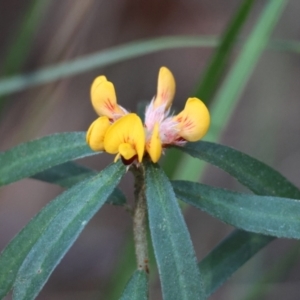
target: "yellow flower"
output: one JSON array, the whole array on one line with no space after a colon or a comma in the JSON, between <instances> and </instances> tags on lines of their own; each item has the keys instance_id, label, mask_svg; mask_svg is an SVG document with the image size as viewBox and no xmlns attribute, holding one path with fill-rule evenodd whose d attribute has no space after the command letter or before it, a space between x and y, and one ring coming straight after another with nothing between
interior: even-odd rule
<instances>
[{"instance_id":1,"label":"yellow flower","mask_svg":"<svg viewBox=\"0 0 300 300\"><path fill-rule=\"evenodd\" d=\"M107 81L106 76L99 76L93 81L91 88L91 98L92 104L95 110L99 116L107 116L110 120L114 121L128 113L124 108L117 104L117 100L115 91L113 83Z\"/></svg>"},{"instance_id":2,"label":"yellow flower","mask_svg":"<svg viewBox=\"0 0 300 300\"><path fill-rule=\"evenodd\" d=\"M204 103L197 98L189 98L186 103L184 110L174 117L174 121L178 122L179 136L187 141L194 142L199 140L205 135L208 130L210 122L210 117L209 112L207 108Z\"/></svg>"},{"instance_id":3,"label":"yellow flower","mask_svg":"<svg viewBox=\"0 0 300 300\"><path fill-rule=\"evenodd\" d=\"M150 138L146 144L146 149L152 161L156 163L159 159L161 155L162 151L162 146L159 131L159 125L157 122L154 126L154 128L152 134Z\"/></svg>"},{"instance_id":4,"label":"yellow flower","mask_svg":"<svg viewBox=\"0 0 300 300\"><path fill-rule=\"evenodd\" d=\"M111 154L117 154L117 155L114 161L116 162L121 156L125 161L131 162L132 159L137 158L138 162L141 162L144 155L145 145L145 133L143 125L141 120L135 113L131 113L119 119L113 124L110 126L105 135L104 142L104 147L105 151Z\"/></svg>"},{"instance_id":5,"label":"yellow flower","mask_svg":"<svg viewBox=\"0 0 300 300\"><path fill-rule=\"evenodd\" d=\"M103 151L104 149L104 138L107 130L110 126L110 122L108 117L104 116L102 116L95 120L90 126L87 132L86 137L86 141L92 150L97 151Z\"/></svg>"},{"instance_id":6,"label":"yellow flower","mask_svg":"<svg viewBox=\"0 0 300 300\"><path fill-rule=\"evenodd\" d=\"M160 159L163 149L171 145L177 145L182 146L188 141L192 142L197 141L205 135L210 125L210 117L208 109L200 99L196 98L189 98L186 103L184 110L174 116L170 115L170 109L175 93L175 81L172 73L168 68L162 67L159 71L156 96L150 103L146 109L144 127L140 118L135 113L130 113L117 103L114 85L107 80L105 76L100 76L95 79L91 87L91 98L93 107L100 117L95 121L91 125L87 132L86 139L89 146L95 151L105 151L111 154L116 154L115 162L121 157L125 164L130 164L136 161L141 163L146 151L154 163Z\"/></svg>"},{"instance_id":7,"label":"yellow flower","mask_svg":"<svg viewBox=\"0 0 300 300\"><path fill-rule=\"evenodd\" d=\"M165 109L167 109L171 106L175 93L176 84L173 75L169 69L165 67L161 67L159 71L157 87L157 92L154 103L154 107L156 108L160 106L164 106Z\"/></svg>"},{"instance_id":8,"label":"yellow flower","mask_svg":"<svg viewBox=\"0 0 300 300\"><path fill-rule=\"evenodd\" d=\"M172 102L175 92L175 81L173 75L166 67L162 67L159 72L158 80L157 93L156 97L150 103L146 110L145 117L145 124L147 133L146 144L146 149L153 162L157 162L162 154L164 148L170 145L176 145L183 146L187 141L192 142L200 140L206 133L210 124L210 115L208 110L204 103L199 98L189 98L186 103L184 110L175 116L170 116L169 108Z\"/></svg>"}]
</instances>

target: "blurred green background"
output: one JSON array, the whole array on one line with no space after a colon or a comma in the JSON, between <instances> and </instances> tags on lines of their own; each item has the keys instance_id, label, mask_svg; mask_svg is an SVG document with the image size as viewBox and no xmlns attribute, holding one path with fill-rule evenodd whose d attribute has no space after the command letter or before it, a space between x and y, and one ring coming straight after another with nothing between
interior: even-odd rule
<instances>
[{"instance_id":1,"label":"blurred green background","mask_svg":"<svg viewBox=\"0 0 300 300\"><path fill-rule=\"evenodd\" d=\"M158 69L163 65L171 69L177 82L177 89L174 105L177 110L181 110L187 98L193 95L195 88L206 69L208 62L215 50L216 40L222 35L241 2L237 0L187 0L154 0L150 1L126 0L121 1L71 0L58 1L42 0L0 1L0 80L18 74L28 73L42 68L69 61L126 43L144 39L175 35L203 37L206 47L178 47L128 59L38 86L2 95L0 99L0 152L22 142L56 132L75 131L85 131L96 116L91 106L89 94L90 84L97 75L104 75L115 84L119 104L134 111L139 101L150 101L155 94ZM292 51L280 50L269 47L263 54L240 98L237 106L231 108L233 115L228 127L224 127L220 143L233 147L265 162L278 170L296 185L300 186L299 94L300 46ZM131 217L121 208L106 205L89 224L54 272L37 299L116 299L129 276L134 263L129 262L133 250L127 247L131 236ZM290 300L299 299L300 264L298 263L299 253L296 242L291 240L275 240L241 269L219 290L210 299L216 300L263 299ZM0 190L0 249L47 203L63 190L58 187L28 179L16 183ZM188 208L185 215L199 261L222 239L234 229L193 208ZM300 1L290 0L272 34L272 40L300 40L300 26L299 19ZM226 66L229 70L268 1L256 1L240 34L240 38ZM241 191L245 190L234 179L216 168L208 167L201 181L207 184ZM112 161L112 156L102 155L82 160L85 165L99 170ZM131 176L127 175L121 185L131 203L133 184ZM154 275L151 286L151 299L161 299L159 283ZM253 290L266 289L266 293L251 297Z\"/></svg>"}]
</instances>

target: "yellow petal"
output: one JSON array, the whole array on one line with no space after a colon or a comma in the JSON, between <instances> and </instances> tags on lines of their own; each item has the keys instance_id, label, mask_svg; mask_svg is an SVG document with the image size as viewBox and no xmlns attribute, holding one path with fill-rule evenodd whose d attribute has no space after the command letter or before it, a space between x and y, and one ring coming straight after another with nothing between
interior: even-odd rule
<instances>
[{"instance_id":1,"label":"yellow petal","mask_svg":"<svg viewBox=\"0 0 300 300\"><path fill-rule=\"evenodd\" d=\"M135 149L131 144L127 143L123 143L119 145L119 151L120 155L126 160L129 160L136 155L137 155L137 153Z\"/></svg>"},{"instance_id":2,"label":"yellow petal","mask_svg":"<svg viewBox=\"0 0 300 300\"><path fill-rule=\"evenodd\" d=\"M134 155L138 155L138 161L141 162L144 154L145 144L145 133L143 125L141 120L135 113L131 113L126 115L119 119L110 126L105 136L104 145L105 151L111 154L115 154L120 153L123 156L124 153L128 158L124 157L127 161L132 153L131 159ZM128 150L128 146L120 146L125 143L130 145L135 152L134 154ZM123 154L119 152L124 150Z\"/></svg>"},{"instance_id":3,"label":"yellow petal","mask_svg":"<svg viewBox=\"0 0 300 300\"><path fill-rule=\"evenodd\" d=\"M98 86L102 83L108 80L107 79L104 75L101 76L99 76L95 78L92 84L91 89L91 94L93 94Z\"/></svg>"},{"instance_id":4,"label":"yellow petal","mask_svg":"<svg viewBox=\"0 0 300 300\"><path fill-rule=\"evenodd\" d=\"M124 111L117 103L116 95L115 91L114 86L111 82L107 81L106 76L98 76L94 81L91 87L91 98L92 104L94 108L98 115L102 116L106 116L110 119L115 119L116 116L120 116L124 115Z\"/></svg>"},{"instance_id":5,"label":"yellow petal","mask_svg":"<svg viewBox=\"0 0 300 300\"><path fill-rule=\"evenodd\" d=\"M155 163L160 159L162 152L162 145L161 140L159 134L159 125L160 124L156 123L153 130L152 135L149 142L146 145L146 149L152 161Z\"/></svg>"},{"instance_id":6,"label":"yellow petal","mask_svg":"<svg viewBox=\"0 0 300 300\"><path fill-rule=\"evenodd\" d=\"M154 103L154 107L156 108L161 105L164 104L166 105L165 109L168 109L172 103L174 97L175 91L175 80L173 75L169 69L165 67L161 67L159 73L158 77L157 92L156 97Z\"/></svg>"},{"instance_id":7,"label":"yellow petal","mask_svg":"<svg viewBox=\"0 0 300 300\"><path fill-rule=\"evenodd\" d=\"M92 150L97 151L102 151L104 150L104 146L103 141L104 143L104 137L108 128L109 128L110 124L108 117L104 116L100 117L93 122L90 126L87 132L86 137L86 141Z\"/></svg>"},{"instance_id":8,"label":"yellow petal","mask_svg":"<svg viewBox=\"0 0 300 300\"><path fill-rule=\"evenodd\" d=\"M189 98L186 103L184 110L173 118L179 123L179 128L180 130L179 135L186 140L191 142L196 141L200 139L205 135L208 130L210 123L210 115L208 110L204 103L200 99L196 98Z\"/></svg>"}]
</instances>

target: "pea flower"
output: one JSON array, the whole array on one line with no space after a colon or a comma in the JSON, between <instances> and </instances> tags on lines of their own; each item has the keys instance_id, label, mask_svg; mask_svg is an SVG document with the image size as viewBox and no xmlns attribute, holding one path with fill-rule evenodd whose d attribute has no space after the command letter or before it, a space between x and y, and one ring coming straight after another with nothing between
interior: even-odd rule
<instances>
[{"instance_id":1,"label":"pea flower","mask_svg":"<svg viewBox=\"0 0 300 300\"><path fill-rule=\"evenodd\" d=\"M95 79L91 87L91 98L93 107L100 117L93 122L87 131L86 140L91 149L95 151L105 151L112 154L116 154L115 162L121 157L125 164L130 164L137 160L140 164L144 156L148 154L151 160L156 163L160 158L164 149L172 145L183 146L187 141L192 142L200 140L206 133L209 127L210 121L210 117L209 112L204 103L198 98L189 98L186 103L184 109L177 115L171 115L170 109L175 93L175 81L173 76L169 69L161 66L158 77L157 91L156 95L147 107L145 113L145 124L143 125L141 120L135 113L130 113L117 103L114 85L107 80L105 76L100 76Z\"/></svg>"}]
</instances>

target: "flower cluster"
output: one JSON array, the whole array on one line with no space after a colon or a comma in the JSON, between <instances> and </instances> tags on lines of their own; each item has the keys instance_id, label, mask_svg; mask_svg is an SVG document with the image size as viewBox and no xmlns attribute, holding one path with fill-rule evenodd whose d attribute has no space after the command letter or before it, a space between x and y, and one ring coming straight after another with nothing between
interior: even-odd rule
<instances>
[{"instance_id":1,"label":"flower cluster","mask_svg":"<svg viewBox=\"0 0 300 300\"><path fill-rule=\"evenodd\" d=\"M93 122L87 131L86 140L91 149L95 151L105 151L111 154L116 154L115 162L121 157L125 164L130 164L135 161L142 162L144 155L149 155L153 162L157 162L163 153L163 149L171 145L177 145L182 146L188 141L192 142L200 140L206 133L209 127L210 121L209 111L203 102L197 98L189 98L186 103L184 109L177 115L170 114L170 109L175 93L175 81L173 76L169 69L165 67L161 67L159 72L158 79L157 91L156 95L147 107L145 113L145 122L143 124L139 116L134 113L130 113L117 103L116 95L114 85L107 80L105 76L100 76L95 79L91 87L91 98L92 104L95 110L100 117Z\"/></svg>"}]
</instances>

